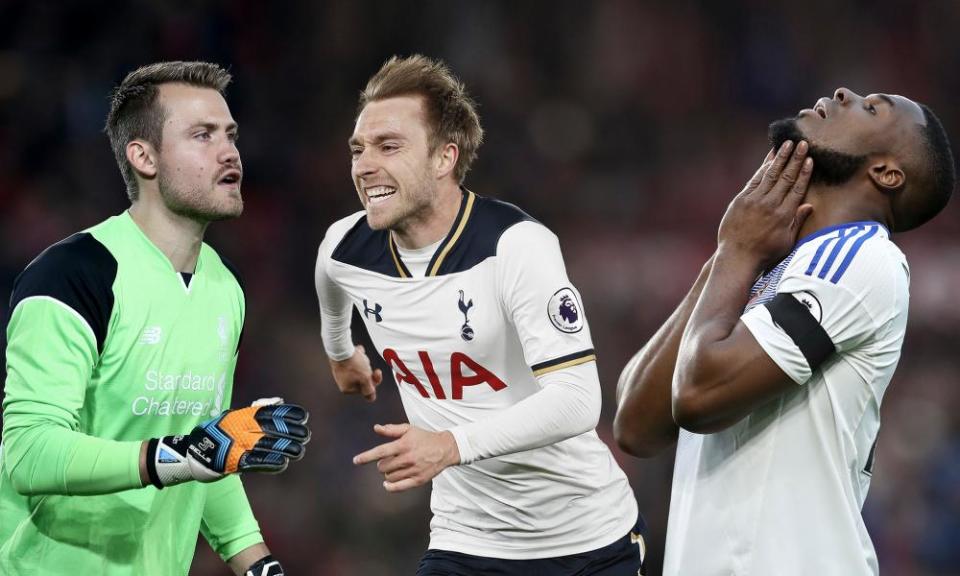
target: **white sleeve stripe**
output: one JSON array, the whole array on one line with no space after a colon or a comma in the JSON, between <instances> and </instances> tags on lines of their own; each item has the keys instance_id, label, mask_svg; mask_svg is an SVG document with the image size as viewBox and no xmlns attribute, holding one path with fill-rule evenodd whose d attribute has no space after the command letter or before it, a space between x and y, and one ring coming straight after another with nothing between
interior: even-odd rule
<instances>
[{"instance_id":1,"label":"white sleeve stripe","mask_svg":"<svg viewBox=\"0 0 960 576\"><path fill-rule=\"evenodd\" d=\"M97 347L97 340L93 329L82 315L67 304L53 297L45 295L27 297L21 300L10 314L11 319L18 308L26 302L36 300L43 300L50 301L60 306L68 311L78 319L86 327L92 342L95 350Z\"/></svg>"}]
</instances>

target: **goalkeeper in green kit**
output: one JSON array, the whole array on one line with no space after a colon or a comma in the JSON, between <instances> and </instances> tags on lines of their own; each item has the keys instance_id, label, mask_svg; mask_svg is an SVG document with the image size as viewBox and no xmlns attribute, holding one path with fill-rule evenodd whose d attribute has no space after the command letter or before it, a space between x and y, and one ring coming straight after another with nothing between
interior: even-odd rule
<instances>
[{"instance_id":1,"label":"goalkeeper in green kit","mask_svg":"<svg viewBox=\"0 0 960 576\"><path fill-rule=\"evenodd\" d=\"M199 531L237 575L278 576L284 571L266 547L236 472L279 472L303 455L309 435L306 410L276 399L259 401L249 408L229 410L233 380L245 312L244 294L235 270L201 239L209 222L240 216L242 167L236 145L237 126L222 95L231 75L214 64L195 62L171 62L148 65L129 74L113 94L106 130L126 183L131 209L45 249L18 277L11 295L0 467L0 575L185 575L189 571Z\"/></svg>"}]
</instances>

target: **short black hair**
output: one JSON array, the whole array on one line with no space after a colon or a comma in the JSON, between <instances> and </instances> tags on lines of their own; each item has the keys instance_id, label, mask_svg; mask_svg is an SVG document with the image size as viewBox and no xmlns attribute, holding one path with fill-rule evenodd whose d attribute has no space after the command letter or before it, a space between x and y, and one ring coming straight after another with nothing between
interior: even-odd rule
<instances>
[{"instance_id":1,"label":"short black hair","mask_svg":"<svg viewBox=\"0 0 960 576\"><path fill-rule=\"evenodd\" d=\"M953 193L956 183L956 170L951 146L945 129L936 114L926 105L917 103L923 112L926 123L920 127L921 142L920 159L925 169L925 173L921 180L921 187L919 191L912 194L906 202L907 206L895 211L895 231L903 231L915 228L930 220L945 207Z\"/></svg>"}]
</instances>

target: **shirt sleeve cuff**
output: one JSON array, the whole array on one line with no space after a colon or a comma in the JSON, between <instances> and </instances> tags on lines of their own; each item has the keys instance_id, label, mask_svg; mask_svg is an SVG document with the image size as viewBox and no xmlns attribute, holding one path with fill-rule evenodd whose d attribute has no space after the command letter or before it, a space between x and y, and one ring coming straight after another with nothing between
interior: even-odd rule
<instances>
[{"instance_id":1,"label":"shirt sleeve cuff","mask_svg":"<svg viewBox=\"0 0 960 576\"><path fill-rule=\"evenodd\" d=\"M461 425L448 430L454 437L457 444L460 457L460 465L471 464L476 458L475 454L468 437L467 425Z\"/></svg>"},{"instance_id":2,"label":"shirt sleeve cuff","mask_svg":"<svg viewBox=\"0 0 960 576\"><path fill-rule=\"evenodd\" d=\"M128 468L129 478L129 482L131 486L141 488L150 484L149 480L145 483L140 474L140 456L142 448L142 442L130 442L130 452L132 453L128 459L130 463Z\"/></svg>"},{"instance_id":3,"label":"shirt sleeve cuff","mask_svg":"<svg viewBox=\"0 0 960 576\"><path fill-rule=\"evenodd\" d=\"M326 353L331 360L339 362L346 360L352 357L355 351L350 334L348 333L345 338L340 338L335 341L328 344L325 342L324 347Z\"/></svg>"},{"instance_id":4,"label":"shirt sleeve cuff","mask_svg":"<svg viewBox=\"0 0 960 576\"><path fill-rule=\"evenodd\" d=\"M218 555L226 562L231 558L246 549L257 544L263 543L264 539L259 530L250 533L228 543L223 544L221 548L217 551Z\"/></svg>"}]
</instances>

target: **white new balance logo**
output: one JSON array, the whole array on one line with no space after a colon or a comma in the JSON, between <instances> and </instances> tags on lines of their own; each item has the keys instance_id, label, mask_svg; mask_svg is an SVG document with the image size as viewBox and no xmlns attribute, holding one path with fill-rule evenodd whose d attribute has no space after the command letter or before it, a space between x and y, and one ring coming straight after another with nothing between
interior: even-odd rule
<instances>
[{"instance_id":1,"label":"white new balance logo","mask_svg":"<svg viewBox=\"0 0 960 576\"><path fill-rule=\"evenodd\" d=\"M151 345L158 344L162 337L162 328L158 326L151 326L144 329L143 333L140 340L141 343Z\"/></svg>"}]
</instances>

